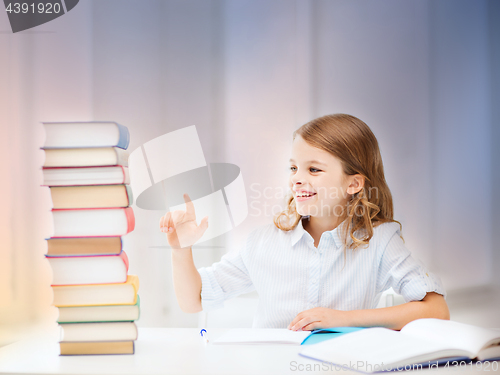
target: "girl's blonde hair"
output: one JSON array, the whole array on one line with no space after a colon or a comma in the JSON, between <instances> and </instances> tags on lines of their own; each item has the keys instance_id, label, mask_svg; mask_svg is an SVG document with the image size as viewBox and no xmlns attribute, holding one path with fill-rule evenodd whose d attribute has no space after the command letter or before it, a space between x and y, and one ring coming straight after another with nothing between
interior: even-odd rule
<instances>
[{"instance_id":1,"label":"girl's blonde hair","mask_svg":"<svg viewBox=\"0 0 500 375\"><path fill-rule=\"evenodd\" d=\"M340 217L340 221L343 225L343 237L344 249L355 249L362 245L367 245L373 236L373 227L385 222L397 222L402 230L401 223L393 219L393 202L390 190L385 180L382 160L377 140L370 128L361 120L353 116L345 114L334 114L317 118L302 126L293 133L293 140L298 134L310 145L328 152L332 154L340 160L345 175L361 174L365 180L364 187L357 193L352 195ZM286 200L286 209L274 217L274 224L280 229L286 231L294 229L302 218L296 210L295 200L292 194Z\"/></svg>"}]
</instances>

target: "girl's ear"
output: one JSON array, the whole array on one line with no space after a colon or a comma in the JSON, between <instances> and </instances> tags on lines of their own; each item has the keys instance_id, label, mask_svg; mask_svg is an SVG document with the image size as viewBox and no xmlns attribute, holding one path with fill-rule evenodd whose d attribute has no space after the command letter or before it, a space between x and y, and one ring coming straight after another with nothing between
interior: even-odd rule
<instances>
[{"instance_id":1,"label":"girl's ear","mask_svg":"<svg viewBox=\"0 0 500 375\"><path fill-rule=\"evenodd\" d=\"M349 185L347 189L347 192L352 195L357 193L362 190L363 186L364 188L365 179L362 175L358 174L353 175L349 176Z\"/></svg>"}]
</instances>

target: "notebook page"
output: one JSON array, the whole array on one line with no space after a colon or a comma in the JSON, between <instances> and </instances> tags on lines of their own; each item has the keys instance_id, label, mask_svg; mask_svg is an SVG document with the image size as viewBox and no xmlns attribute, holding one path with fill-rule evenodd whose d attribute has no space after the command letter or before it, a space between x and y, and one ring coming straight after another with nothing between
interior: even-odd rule
<instances>
[{"instance_id":1,"label":"notebook page","mask_svg":"<svg viewBox=\"0 0 500 375\"><path fill-rule=\"evenodd\" d=\"M286 329L247 328L249 329L232 329L213 342L215 344L270 344L268 343L277 344L291 344L300 345L303 340L312 332L308 331L293 331Z\"/></svg>"},{"instance_id":2,"label":"notebook page","mask_svg":"<svg viewBox=\"0 0 500 375\"><path fill-rule=\"evenodd\" d=\"M404 333L416 337L420 337L439 342L444 343L450 348L458 348L469 351L474 357L481 349L484 345L493 341L500 342L500 332L480 327L452 321L429 318L427 319L419 319L409 323L400 331Z\"/></svg>"},{"instance_id":3,"label":"notebook page","mask_svg":"<svg viewBox=\"0 0 500 375\"><path fill-rule=\"evenodd\" d=\"M379 367L428 354L439 352L444 354L445 346L434 342L413 337L391 330L383 328L368 328L363 330L347 334L334 339L306 347L300 353L301 355L312 358L337 364L341 366L360 361L373 367L376 365Z\"/></svg>"}]
</instances>

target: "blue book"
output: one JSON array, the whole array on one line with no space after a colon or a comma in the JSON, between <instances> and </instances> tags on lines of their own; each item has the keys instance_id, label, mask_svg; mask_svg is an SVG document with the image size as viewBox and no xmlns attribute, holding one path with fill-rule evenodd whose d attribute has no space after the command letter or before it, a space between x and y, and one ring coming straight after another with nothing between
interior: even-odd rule
<instances>
[{"instance_id":1,"label":"blue book","mask_svg":"<svg viewBox=\"0 0 500 375\"><path fill-rule=\"evenodd\" d=\"M126 127L115 122L44 122L43 124L46 134L46 138L42 149L75 148L112 147L117 147L123 149L127 149L130 141L130 134Z\"/></svg>"},{"instance_id":2,"label":"blue book","mask_svg":"<svg viewBox=\"0 0 500 375\"><path fill-rule=\"evenodd\" d=\"M332 328L320 329L312 331L310 335L305 338L300 345L310 345L314 344L331 339L339 337L345 334L353 332L364 329L360 327L334 327Z\"/></svg>"}]
</instances>

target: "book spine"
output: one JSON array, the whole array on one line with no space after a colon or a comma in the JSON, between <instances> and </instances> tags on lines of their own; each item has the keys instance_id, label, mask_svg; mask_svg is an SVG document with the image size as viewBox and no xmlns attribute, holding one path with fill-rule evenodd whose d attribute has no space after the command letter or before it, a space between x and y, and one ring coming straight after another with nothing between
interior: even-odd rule
<instances>
[{"instance_id":1,"label":"book spine","mask_svg":"<svg viewBox=\"0 0 500 375\"><path fill-rule=\"evenodd\" d=\"M133 196L132 191L130 185L124 185L125 187L128 200L128 204L130 207L133 203Z\"/></svg>"},{"instance_id":2,"label":"book spine","mask_svg":"<svg viewBox=\"0 0 500 375\"><path fill-rule=\"evenodd\" d=\"M122 169L123 177L123 184L130 184L129 172L128 167L125 167L120 165L121 171Z\"/></svg>"},{"instance_id":3,"label":"book spine","mask_svg":"<svg viewBox=\"0 0 500 375\"><path fill-rule=\"evenodd\" d=\"M117 123L114 124L116 124L119 131L119 138L118 142L116 146L124 150L128 148L130 140L130 135L127 127L124 126Z\"/></svg>"},{"instance_id":4,"label":"book spine","mask_svg":"<svg viewBox=\"0 0 500 375\"><path fill-rule=\"evenodd\" d=\"M116 157L116 164L114 165L120 165L126 167L128 167L128 156L129 156L127 151L116 147L114 147L113 150L115 151Z\"/></svg>"},{"instance_id":5,"label":"book spine","mask_svg":"<svg viewBox=\"0 0 500 375\"><path fill-rule=\"evenodd\" d=\"M134 230L135 226L135 218L134 213L132 207L128 207L124 209L124 210L127 220L128 227L127 229L127 233L129 233Z\"/></svg>"},{"instance_id":6,"label":"book spine","mask_svg":"<svg viewBox=\"0 0 500 375\"><path fill-rule=\"evenodd\" d=\"M138 293L136 293L136 304L134 304L138 306L138 312L137 319L135 320L139 320L140 318L140 310L141 312L140 305L140 298Z\"/></svg>"},{"instance_id":7,"label":"book spine","mask_svg":"<svg viewBox=\"0 0 500 375\"><path fill-rule=\"evenodd\" d=\"M132 322L133 326L134 324L135 332L135 336L134 341L138 339L138 329L136 324L134 323L136 322Z\"/></svg>"},{"instance_id":8,"label":"book spine","mask_svg":"<svg viewBox=\"0 0 500 375\"><path fill-rule=\"evenodd\" d=\"M125 265L128 274L129 266L129 260L127 254L122 250L120 254L118 256L121 258Z\"/></svg>"},{"instance_id":9,"label":"book spine","mask_svg":"<svg viewBox=\"0 0 500 375\"><path fill-rule=\"evenodd\" d=\"M139 287L139 278L135 275L128 275L127 282L128 283L133 286L133 287L135 291L135 295L133 304L135 305L137 303Z\"/></svg>"}]
</instances>

